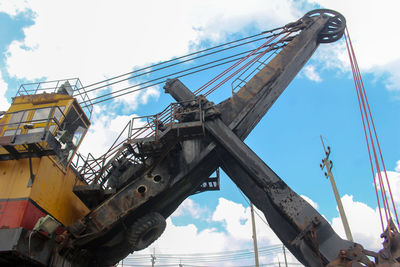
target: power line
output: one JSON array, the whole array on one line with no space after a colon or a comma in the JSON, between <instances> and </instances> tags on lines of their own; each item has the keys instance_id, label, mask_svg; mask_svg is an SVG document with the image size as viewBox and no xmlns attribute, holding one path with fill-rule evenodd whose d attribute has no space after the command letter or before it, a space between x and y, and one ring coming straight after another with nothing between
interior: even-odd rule
<instances>
[{"instance_id":1,"label":"power line","mask_svg":"<svg viewBox=\"0 0 400 267\"><path fill-rule=\"evenodd\" d=\"M213 253L203 253L181 254L163 254L161 253L157 254L157 266L163 266L172 262L178 262L183 265L188 266L191 264L202 263L212 263L228 261L232 262L239 261L252 258L254 254L253 250L246 249L248 250L226 251L219 252ZM154 253L150 255L151 256L140 254L134 254L130 256L124 260L124 265L128 264L135 264L135 266L148 263L150 258L153 265ZM274 255L281 252L281 245L274 245L272 246L264 247L259 249L260 255L266 256L270 255ZM259 266L263 266L262 264Z\"/></svg>"},{"instance_id":2,"label":"power line","mask_svg":"<svg viewBox=\"0 0 400 267\"><path fill-rule=\"evenodd\" d=\"M269 225L267 221L256 211L258 210L254 210L254 211L256 214L261 220L261 221L269 227ZM238 190L242 196L249 206L251 205L250 202L240 189L237 187Z\"/></svg>"}]
</instances>

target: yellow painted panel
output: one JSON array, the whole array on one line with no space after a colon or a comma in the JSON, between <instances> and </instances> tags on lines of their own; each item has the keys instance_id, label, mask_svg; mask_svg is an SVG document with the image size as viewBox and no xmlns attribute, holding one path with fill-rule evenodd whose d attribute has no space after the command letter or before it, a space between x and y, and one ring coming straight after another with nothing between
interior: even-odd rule
<instances>
[{"instance_id":1,"label":"yellow painted panel","mask_svg":"<svg viewBox=\"0 0 400 267\"><path fill-rule=\"evenodd\" d=\"M76 177L73 171L69 167L66 174L48 157L43 157L32 188L31 197L37 204L66 226L68 226L77 220L80 219L90 211L73 192L73 187L75 184L75 179Z\"/></svg>"},{"instance_id":2,"label":"yellow painted panel","mask_svg":"<svg viewBox=\"0 0 400 267\"><path fill-rule=\"evenodd\" d=\"M28 187L30 175L28 159L4 161L0 161L0 198L25 198L29 197L43 209L62 223L67 226L86 215L90 211L73 192L73 186L75 185L76 175L68 166L67 171L59 166L49 157L33 158L33 171L35 178L32 187ZM41 94L39 95L21 96L14 98L13 103L7 112L14 112L24 110L30 110L27 120L31 120L33 113L32 109L55 106L65 106L64 114L67 114L75 101L71 96L59 94ZM6 124L12 115L7 114L0 119L0 124ZM0 154L8 153L4 148L0 147ZM0 135L4 129L0 125ZM17 151L23 147L16 146ZM23 134L28 130L24 129ZM40 143L44 146L46 144Z\"/></svg>"},{"instance_id":3,"label":"yellow painted panel","mask_svg":"<svg viewBox=\"0 0 400 267\"><path fill-rule=\"evenodd\" d=\"M28 184L30 178L29 161L28 159L21 159L19 160L0 161L0 199L17 198L26 198L30 196L31 189ZM35 174L39 167L40 159L36 158L32 158L32 163L33 173Z\"/></svg>"},{"instance_id":4,"label":"yellow painted panel","mask_svg":"<svg viewBox=\"0 0 400 267\"><path fill-rule=\"evenodd\" d=\"M57 102L65 100L66 101L74 99L73 98L73 97L68 95L51 93L51 94L44 93L42 94L30 95L26 95L15 97L13 100L12 106L15 105L27 104L29 105L36 104L34 105L42 104L46 104L53 103L47 106L49 106Z\"/></svg>"},{"instance_id":5,"label":"yellow painted panel","mask_svg":"<svg viewBox=\"0 0 400 267\"><path fill-rule=\"evenodd\" d=\"M63 106L65 107L64 114L67 114L72 105L74 101L72 97L67 95L51 94L41 94L37 95L21 96L15 98L13 102L7 112L0 121L0 124L2 124L6 126L0 126L0 135L3 135L3 130L10 129L15 129L16 125L10 126L5 125L5 124L9 123L12 114L8 114L11 113L26 110L27 114L26 121L22 122L28 122L32 120L34 109L38 109L43 108L57 106L61 107ZM42 127L46 126L46 123L35 123L35 127ZM26 134L28 130L22 128L21 134ZM55 124L53 120L50 120L50 126Z\"/></svg>"}]
</instances>

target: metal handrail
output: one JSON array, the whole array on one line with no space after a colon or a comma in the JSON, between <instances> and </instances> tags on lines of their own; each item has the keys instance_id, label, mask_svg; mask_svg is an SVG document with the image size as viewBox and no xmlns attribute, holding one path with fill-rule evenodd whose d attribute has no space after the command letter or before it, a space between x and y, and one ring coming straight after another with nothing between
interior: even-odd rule
<instances>
[{"instance_id":1,"label":"metal handrail","mask_svg":"<svg viewBox=\"0 0 400 267\"><path fill-rule=\"evenodd\" d=\"M66 116L60 107L61 106L52 106L47 119L24 119L26 113L35 110L45 109L50 107L33 108L5 113L4 115L10 115L22 112L21 118L18 122L14 122L2 123L0 125L4 130L2 135L4 136L4 132L7 130L15 130L11 138L11 143L15 142L17 135L23 135L22 132L24 125L29 124L41 123L45 123L45 127L43 127L43 135L40 139L44 140L52 123L56 124L60 129L60 122L55 116L55 110L59 109L61 116L65 120ZM21 129L21 134L17 134L19 129ZM54 133L50 133L53 135L54 137Z\"/></svg>"},{"instance_id":2,"label":"metal handrail","mask_svg":"<svg viewBox=\"0 0 400 267\"><path fill-rule=\"evenodd\" d=\"M163 130L171 129L176 122L178 117L186 112L182 104L193 101L194 100L177 103L172 103L161 112L154 115L135 117L128 122L107 151L107 152L96 158L94 158L90 153L91 159L88 154L86 161L79 153L78 159L84 160L83 161L80 166L79 161L74 162L73 166L76 168L87 183L96 183L100 184L104 187L104 180L107 175L112 162L125 150L123 146L126 142L130 144L134 150L138 148L135 140L142 139L157 141ZM201 101L201 97L197 99L200 114L199 119L201 122L203 119ZM134 126L136 120L145 120L146 124L136 127ZM164 127L161 129L160 124Z\"/></svg>"},{"instance_id":3,"label":"metal handrail","mask_svg":"<svg viewBox=\"0 0 400 267\"><path fill-rule=\"evenodd\" d=\"M14 114L21 112L23 112L23 113L19 122L5 123L1 123L0 126L6 127L8 127L3 129L5 130L13 130L15 129L17 133L17 131L21 126L21 124L33 123L42 122L46 122L46 125L45 130L49 129L49 125L50 121L52 121L59 126L60 126L60 122L54 116L55 109L57 108L60 112L62 116L65 120L65 115L63 111L61 110L60 106L52 106L47 119L38 119L34 120L30 119L23 120L24 117L26 112L29 112L33 110L37 110L49 108L50 107L32 108L28 109L5 113L4 116ZM17 125L15 128L12 126ZM15 134L14 137L15 139Z\"/></svg>"},{"instance_id":4,"label":"metal handrail","mask_svg":"<svg viewBox=\"0 0 400 267\"><path fill-rule=\"evenodd\" d=\"M32 83L22 84L17 91L16 96L29 95L34 95L44 93L56 93L63 85L67 84L72 90L72 96L76 98L79 103L84 101L86 106L82 108L90 120L93 109L93 105L88 93L87 93L85 89L80 82L79 78L72 78L70 79L66 79L47 81Z\"/></svg>"}]
</instances>

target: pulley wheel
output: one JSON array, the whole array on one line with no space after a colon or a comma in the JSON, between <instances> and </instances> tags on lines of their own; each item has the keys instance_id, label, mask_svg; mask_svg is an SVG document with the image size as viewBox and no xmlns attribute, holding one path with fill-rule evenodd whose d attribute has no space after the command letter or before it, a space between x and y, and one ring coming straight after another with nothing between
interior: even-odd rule
<instances>
[{"instance_id":1,"label":"pulley wheel","mask_svg":"<svg viewBox=\"0 0 400 267\"><path fill-rule=\"evenodd\" d=\"M304 17L308 17L309 18L317 16L328 16L329 20L323 30L319 33L319 37L318 41L321 43L329 43L334 42L338 40L343 36L346 25L346 21L343 15L333 10L327 9L316 9L306 13Z\"/></svg>"}]
</instances>

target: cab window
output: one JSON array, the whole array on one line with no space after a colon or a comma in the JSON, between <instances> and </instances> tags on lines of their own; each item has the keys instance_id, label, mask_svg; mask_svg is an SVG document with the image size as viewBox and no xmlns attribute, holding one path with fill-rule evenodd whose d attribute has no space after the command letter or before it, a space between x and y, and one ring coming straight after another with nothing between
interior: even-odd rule
<instances>
[{"instance_id":1,"label":"cab window","mask_svg":"<svg viewBox=\"0 0 400 267\"><path fill-rule=\"evenodd\" d=\"M3 136L12 136L16 134L17 135L21 134L21 129L19 128L20 129L16 129L6 130L4 131Z\"/></svg>"},{"instance_id":2,"label":"cab window","mask_svg":"<svg viewBox=\"0 0 400 267\"><path fill-rule=\"evenodd\" d=\"M42 108L34 110L34 112L32 120L33 123L42 123L47 121L49 117L52 107L45 107L47 108Z\"/></svg>"},{"instance_id":3,"label":"cab window","mask_svg":"<svg viewBox=\"0 0 400 267\"><path fill-rule=\"evenodd\" d=\"M55 107L53 118L55 118L59 123L63 118L63 113L65 109L65 106L60 106L62 107Z\"/></svg>"},{"instance_id":4,"label":"cab window","mask_svg":"<svg viewBox=\"0 0 400 267\"><path fill-rule=\"evenodd\" d=\"M29 112L25 111L20 111L12 114L8 124L9 127L18 125L18 123L22 122L26 122L28 115Z\"/></svg>"}]
</instances>

